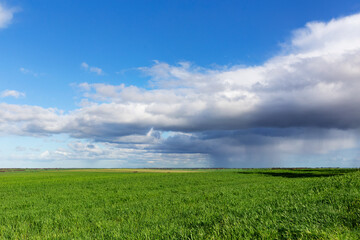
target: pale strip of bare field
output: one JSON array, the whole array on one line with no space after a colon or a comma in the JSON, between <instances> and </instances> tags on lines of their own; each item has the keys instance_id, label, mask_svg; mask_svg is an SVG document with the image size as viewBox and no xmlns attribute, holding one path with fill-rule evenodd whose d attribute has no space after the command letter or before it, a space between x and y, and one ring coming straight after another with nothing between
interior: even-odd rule
<instances>
[{"instance_id":1,"label":"pale strip of bare field","mask_svg":"<svg viewBox=\"0 0 360 240\"><path fill-rule=\"evenodd\" d=\"M182 170L164 169L70 169L65 171L78 172L123 172L142 173L186 173L195 172L199 172L201 171L193 170Z\"/></svg>"}]
</instances>

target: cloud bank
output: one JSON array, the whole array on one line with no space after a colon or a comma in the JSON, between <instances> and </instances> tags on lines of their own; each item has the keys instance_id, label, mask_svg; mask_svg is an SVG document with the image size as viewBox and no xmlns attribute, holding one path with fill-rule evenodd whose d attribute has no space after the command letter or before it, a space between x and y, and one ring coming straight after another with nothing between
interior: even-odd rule
<instances>
[{"instance_id":1,"label":"cloud bank","mask_svg":"<svg viewBox=\"0 0 360 240\"><path fill-rule=\"evenodd\" d=\"M138 69L151 77L151 88L141 88L134 86L83 83L78 86L84 92L81 108L65 113L57 109L46 109L38 106L16 105L1 103L0 114L0 129L9 134L38 136L65 133L74 138L87 140L93 143L107 145L109 150L107 155L112 155L116 149L139 151L144 155L156 156L160 154L168 156L167 161L171 161L171 154L193 156L190 161L195 161L200 156L208 158L208 166L225 167L268 167L282 165L285 159L327 154L342 150L358 148L358 130L360 126L360 67L360 13L326 22L311 22L301 29L294 31L291 40L285 44L282 53L257 66L225 66L221 68L203 68L187 62L181 62L176 65L156 61L153 66ZM68 148L69 152L85 152L90 155L107 152L96 148L75 145ZM103 71L82 63L82 68L99 74ZM81 151L70 151L80 147ZM49 153L42 157L47 157L54 153ZM153 162L149 156L148 162Z\"/></svg>"}]
</instances>

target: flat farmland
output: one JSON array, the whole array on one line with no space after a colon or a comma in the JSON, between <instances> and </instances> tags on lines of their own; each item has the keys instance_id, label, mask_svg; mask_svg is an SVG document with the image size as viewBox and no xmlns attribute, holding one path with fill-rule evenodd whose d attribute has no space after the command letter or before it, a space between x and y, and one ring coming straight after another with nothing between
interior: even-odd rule
<instances>
[{"instance_id":1,"label":"flat farmland","mask_svg":"<svg viewBox=\"0 0 360 240\"><path fill-rule=\"evenodd\" d=\"M356 169L232 169L217 170L123 169L80 169L58 170L1 169L0 176L0 239L360 239L360 172Z\"/></svg>"}]
</instances>

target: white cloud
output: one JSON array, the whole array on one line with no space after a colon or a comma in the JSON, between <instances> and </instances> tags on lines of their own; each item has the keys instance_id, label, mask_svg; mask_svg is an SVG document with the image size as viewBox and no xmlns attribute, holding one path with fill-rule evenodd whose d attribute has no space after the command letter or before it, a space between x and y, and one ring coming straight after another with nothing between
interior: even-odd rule
<instances>
[{"instance_id":1,"label":"white cloud","mask_svg":"<svg viewBox=\"0 0 360 240\"><path fill-rule=\"evenodd\" d=\"M87 70L89 67L89 65L85 62L84 61L81 65L81 67Z\"/></svg>"},{"instance_id":2,"label":"white cloud","mask_svg":"<svg viewBox=\"0 0 360 240\"><path fill-rule=\"evenodd\" d=\"M291 42L292 50L293 51L304 56L318 56L330 54L339 54L350 53L354 51L357 51L360 44L360 31L357 29L360 24L360 14L357 14L337 19L333 19L328 22L313 22L307 23L305 28L294 31L294 36Z\"/></svg>"},{"instance_id":3,"label":"white cloud","mask_svg":"<svg viewBox=\"0 0 360 240\"><path fill-rule=\"evenodd\" d=\"M43 75L44 74L40 74L28 69L22 67L18 70L24 74L29 75L33 75L31 76L38 77L39 75Z\"/></svg>"},{"instance_id":4,"label":"white cloud","mask_svg":"<svg viewBox=\"0 0 360 240\"><path fill-rule=\"evenodd\" d=\"M47 135L51 133L57 133L66 132L64 124L68 124L67 123L69 116L64 116L61 111L51 108L46 109L38 106L20 105L10 104L4 103L0 103L0 132L3 134L26 135L40 136Z\"/></svg>"},{"instance_id":5,"label":"white cloud","mask_svg":"<svg viewBox=\"0 0 360 240\"><path fill-rule=\"evenodd\" d=\"M2 91L0 95L2 99L3 98L8 97L12 97L16 98L25 97L25 93L20 92L15 90L6 90Z\"/></svg>"},{"instance_id":6,"label":"white cloud","mask_svg":"<svg viewBox=\"0 0 360 240\"><path fill-rule=\"evenodd\" d=\"M84 61L81 65L81 67L85 70L95 73L98 75L103 75L104 73L102 69L97 67L90 66L85 62Z\"/></svg>"},{"instance_id":7,"label":"white cloud","mask_svg":"<svg viewBox=\"0 0 360 240\"><path fill-rule=\"evenodd\" d=\"M103 70L101 68L95 67L90 67L89 71L97 74L98 75L102 75L103 74Z\"/></svg>"},{"instance_id":8,"label":"white cloud","mask_svg":"<svg viewBox=\"0 0 360 240\"><path fill-rule=\"evenodd\" d=\"M4 5L0 3L0 29L2 28L6 28L11 22L13 18L14 13L19 10L15 8L8 8L4 6Z\"/></svg>"}]
</instances>

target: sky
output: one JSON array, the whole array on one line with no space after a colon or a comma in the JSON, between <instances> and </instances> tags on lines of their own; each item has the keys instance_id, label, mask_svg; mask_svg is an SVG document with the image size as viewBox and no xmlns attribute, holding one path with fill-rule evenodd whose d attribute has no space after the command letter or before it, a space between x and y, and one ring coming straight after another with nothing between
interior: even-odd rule
<instances>
[{"instance_id":1,"label":"sky","mask_svg":"<svg viewBox=\"0 0 360 240\"><path fill-rule=\"evenodd\" d=\"M360 167L360 3L356 1L259 0L249 1L182 0L82 1L56 0L0 0L0 167L55 168L187 168L214 167L237 168L270 167Z\"/></svg>"}]
</instances>

